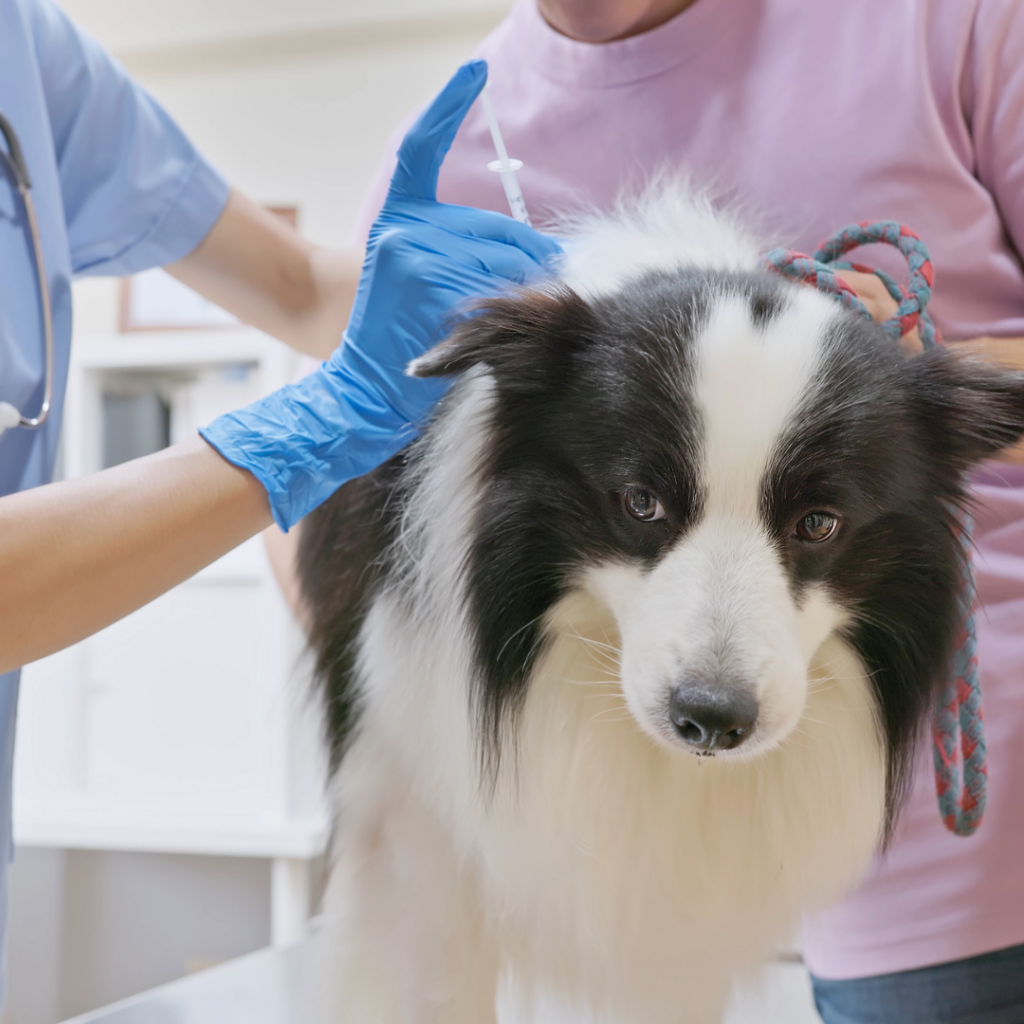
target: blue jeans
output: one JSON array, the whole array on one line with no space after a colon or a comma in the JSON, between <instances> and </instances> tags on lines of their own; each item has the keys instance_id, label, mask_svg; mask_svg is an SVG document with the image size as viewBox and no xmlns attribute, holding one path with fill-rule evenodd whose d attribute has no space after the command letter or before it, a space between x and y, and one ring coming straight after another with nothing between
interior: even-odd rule
<instances>
[{"instance_id":1,"label":"blue jeans","mask_svg":"<svg viewBox=\"0 0 1024 1024\"><path fill-rule=\"evenodd\" d=\"M840 981L812 978L816 1006L825 1024L1024 1024L1024 944L996 952L932 967L866 978Z\"/></svg>"}]
</instances>

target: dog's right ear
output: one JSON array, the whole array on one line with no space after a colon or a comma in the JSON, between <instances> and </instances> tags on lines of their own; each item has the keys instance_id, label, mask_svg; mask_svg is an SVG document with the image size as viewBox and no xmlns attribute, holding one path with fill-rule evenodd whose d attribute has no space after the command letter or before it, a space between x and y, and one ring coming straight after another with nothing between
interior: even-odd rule
<instances>
[{"instance_id":1,"label":"dog's right ear","mask_svg":"<svg viewBox=\"0 0 1024 1024\"><path fill-rule=\"evenodd\" d=\"M478 365L483 365L502 382L520 387L549 384L559 365L565 365L592 335L595 319L593 311L577 293L563 286L541 290L526 289L479 302L465 310L446 340L409 364L407 372L414 377L457 376Z\"/></svg>"}]
</instances>

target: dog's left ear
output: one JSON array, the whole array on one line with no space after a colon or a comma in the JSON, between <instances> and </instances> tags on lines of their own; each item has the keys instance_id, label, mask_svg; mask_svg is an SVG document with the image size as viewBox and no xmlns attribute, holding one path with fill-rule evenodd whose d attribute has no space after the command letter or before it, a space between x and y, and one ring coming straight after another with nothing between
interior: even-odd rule
<instances>
[{"instance_id":1,"label":"dog's left ear","mask_svg":"<svg viewBox=\"0 0 1024 1024\"><path fill-rule=\"evenodd\" d=\"M543 290L523 290L477 303L469 308L445 341L409 364L407 372L416 378L460 375L476 365L483 365L502 382L522 386L550 384L559 365L564 365L585 342L594 324L594 314L586 302L571 289L560 287Z\"/></svg>"},{"instance_id":2,"label":"dog's left ear","mask_svg":"<svg viewBox=\"0 0 1024 1024\"><path fill-rule=\"evenodd\" d=\"M1024 373L1002 369L973 356L959 356L949 349L936 349L908 359L906 369L926 435L946 464L965 470L1015 444L1024 436Z\"/></svg>"}]
</instances>

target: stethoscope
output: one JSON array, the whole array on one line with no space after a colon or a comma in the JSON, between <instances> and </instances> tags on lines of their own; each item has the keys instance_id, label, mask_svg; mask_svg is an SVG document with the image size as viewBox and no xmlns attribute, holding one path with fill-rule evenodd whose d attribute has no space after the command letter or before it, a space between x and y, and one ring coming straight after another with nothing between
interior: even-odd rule
<instances>
[{"instance_id":1,"label":"stethoscope","mask_svg":"<svg viewBox=\"0 0 1024 1024\"><path fill-rule=\"evenodd\" d=\"M19 194L24 204L29 232L34 252L43 322L45 349L45 379L43 400L37 415L31 418L27 417L11 403L0 401L0 434L9 427L38 428L47 420L51 406L54 371L54 346L52 317L48 281L37 217L31 190L31 183L23 153L17 135L9 121L0 112L0 132L6 141L8 153L0 149L0 157L12 174Z\"/></svg>"}]
</instances>

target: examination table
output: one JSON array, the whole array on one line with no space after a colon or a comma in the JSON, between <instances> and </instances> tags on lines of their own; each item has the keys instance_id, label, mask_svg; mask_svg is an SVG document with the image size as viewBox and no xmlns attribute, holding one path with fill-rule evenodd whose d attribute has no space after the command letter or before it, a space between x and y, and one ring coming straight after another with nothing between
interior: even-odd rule
<instances>
[{"instance_id":1,"label":"examination table","mask_svg":"<svg viewBox=\"0 0 1024 1024\"><path fill-rule=\"evenodd\" d=\"M64 1024L309 1024L308 1014L302 1012L303 981L313 959L309 940L288 948L263 950L71 1020ZM821 1024L811 1004L808 979L801 963L776 963L767 972L764 986L735 1004L724 1024ZM541 1024L580 1024L557 1013L547 1013Z\"/></svg>"}]
</instances>

